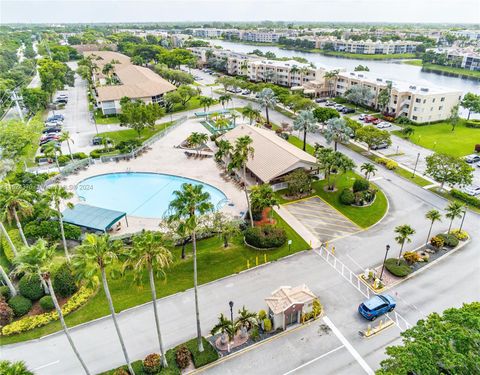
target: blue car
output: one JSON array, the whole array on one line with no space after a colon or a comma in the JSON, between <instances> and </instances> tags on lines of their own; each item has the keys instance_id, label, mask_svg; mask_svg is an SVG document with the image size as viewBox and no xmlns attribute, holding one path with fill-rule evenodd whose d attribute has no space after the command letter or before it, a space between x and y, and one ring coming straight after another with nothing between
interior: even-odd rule
<instances>
[{"instance_id":1,"label":"blue car","mask_svg":"<svg viewBox=\"0 0 480 375\"><path fill-rule=\"evenodd\" d=\"M384 314L393 310L396 306L396 302L392 296L388 295L376 295L359 305L358 310L361 315L368 320L373 321L378 317Z\"/></svg>"}]
</instances>

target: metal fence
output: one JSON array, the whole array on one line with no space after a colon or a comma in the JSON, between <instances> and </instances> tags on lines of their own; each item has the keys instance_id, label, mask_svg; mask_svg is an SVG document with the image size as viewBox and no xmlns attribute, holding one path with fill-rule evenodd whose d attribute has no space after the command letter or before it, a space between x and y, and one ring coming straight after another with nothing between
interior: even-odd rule
<instances>
[{"instance_id":1,"label":"metal fence","mask_svg":"<svg viewBox=\"0 0 480 375\"><path fill-rule=\"evenodd\" d=\"M322 246L314 250L315 252L323 258L326 262L367 299L376 294L365 283L361 281L357 274L355 273L326 248ZM391 311L385 315L396 324L399 329L403 331L411 327L407 320L395 311Z\"/></svg>"}]
</instances>

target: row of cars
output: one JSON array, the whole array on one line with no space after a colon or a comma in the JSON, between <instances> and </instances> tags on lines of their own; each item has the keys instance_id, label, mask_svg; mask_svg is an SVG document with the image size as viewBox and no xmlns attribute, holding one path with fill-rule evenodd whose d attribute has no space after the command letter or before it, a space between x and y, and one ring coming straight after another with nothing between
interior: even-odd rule
<instances>
[{"instance_id":1,"label":"row of cars","mask_svg":"<svg viewBox=\"0 0 480 375\"><path fill-rule=\"evenodd\" d=\"M315 102L320 103L325 103L324 105L327 107L332 107L337 110L337 111L342 113L345 114L355 113L355 109L330 101L323 98L319 98L315 99Z\"/></svg>"},{"instance_id":2,"label":"row of cars","mask_svg":"<svg viewBox=\"0 0 480 375\"><path fill-rule=\"evenodd\" d=\"M43 146L52 141L60 144L59 140L62 130L63 124L65 119L63 115L54 113L53 115L49 116L45 122L45 127L42 132L42 135L40 139L39 144L43 152ZM68 103L68 95L64 94L59 94L55 99L52 104L56 105L60 104L64 105Z\"/></svg>"},{"instance_id":3,"label":"row of cars","mask_svg":"<svg viewBox=\"0 0 480 375\"><path fill-rule=\"evenodd\" d=\"M389 122L383 120L371 115L364 114L360 114L359 119L360 120L364 122L366 124L370 124L375 125L378 129L382 129L389 128L393 125Z\"/></svg>"},{"instance_id":4,"label":"row of cars","mask_svg":"<svg viewBox=\"0 0 480 375\"><path fill-rule=\"evenodd\" d=\"M480 186L473 185L469 186L468 186L461 190L465 193L471 196L479 196L480 194ZM465 156L465 160L468 164L472 164L475 165L480 168L480 154L472 154Z\"/></svg>"}]
</instances>

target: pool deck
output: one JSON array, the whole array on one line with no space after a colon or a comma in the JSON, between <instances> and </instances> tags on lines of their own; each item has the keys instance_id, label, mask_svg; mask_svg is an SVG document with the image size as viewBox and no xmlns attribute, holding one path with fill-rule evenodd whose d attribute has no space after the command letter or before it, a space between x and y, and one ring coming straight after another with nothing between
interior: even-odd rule
<instances>
[{"instance_id":1,"label":"pool deck","mask_svg":"<svg viewBox=\"0 0 480 375\"><path fill-rule=\"evenodd\" d=\"M228 204L223 207L221 211L234 217L238 217L241 212L246 212L247 206L244 191L230 182L226 182L220 174L222 170L218 167L213 158L193 159L187 159L183 149L175 148L193 132L201 132L210 135L198 119L189 119L152 145L152 149L135 159L128 161L111 162L103 163L99 161L87 169L67 177L60 183L74 193L76 185L84 179L101 174L125 172L152 172L170 174L198 180L216 187L224 193L232 206ZM114 234L134 233L143 230L158 230L160 219L143 218L132 216L128 216L128 228L122 219L122 228ZM81 203L76 194L71 200L72 203ZM140 185L138 193L142 193Z\"/></svg>"}]
</instances>

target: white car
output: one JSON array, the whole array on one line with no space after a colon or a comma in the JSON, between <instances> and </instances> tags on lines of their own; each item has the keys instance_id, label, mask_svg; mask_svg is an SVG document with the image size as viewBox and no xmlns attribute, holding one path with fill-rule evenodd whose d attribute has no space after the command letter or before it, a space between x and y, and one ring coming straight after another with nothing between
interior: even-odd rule
<instances>
[{"instance_id":1,"label":"white car","mask_svg":"<svg viewBox=\"0 0 480 375\"><path fill-rule=\"evenodd\" d=\"M480 186L469 186L462 189L464 190L462 191L471 196L475 196L480 195Z\"/></svg>"},{"instance_id":2,"label":"white car","mask_svg":"<svg viewBox=\"0 0 480 375\"><path fill-rule=\"evenodd\" d=\"M392 126L391 123L384 121L383 121L378 124L375 126L379 129L388 128Z\"/></svg>"},{"instance_id":3,"label":"white car","mask_svg":"<svg viewBox=\"0 0 480 375\"><path fill-rule=\"evenodd\" d=\"M363 121L367 115L362 113L362 114L359 115L359 120Z\"/></svg>"},{"instance_id":4,"label":"white car","mask_svg":"<svg viewBox=\"0 0 480 375\"><path fill-rule=\"evenodd\" d=\"M472 154L465 157L465 161L468 163L475 163L480 161L480 155L474 154Z\"/></svg>"}]
</instances>

